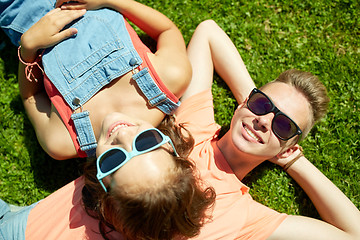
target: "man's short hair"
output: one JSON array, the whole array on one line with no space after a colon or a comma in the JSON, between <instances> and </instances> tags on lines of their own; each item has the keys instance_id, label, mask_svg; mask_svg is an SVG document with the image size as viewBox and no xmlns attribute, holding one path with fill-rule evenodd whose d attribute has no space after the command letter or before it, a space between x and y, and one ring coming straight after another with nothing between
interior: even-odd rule
<instances>
[{"instance_id":1,"label":"man's short hair","mask_svg":"<svg viewBox=\"0 0 360 240\"><path fill-rule=\"evenodd\" d=\"M307 72L295 69L291 69L283 72L279 75L277 79L273 81L266 84L270 84L276 82L282 82L294 87L305 96L308 101L312 116L310 116L307 126L303 130L302 139L309 133L314 124L324 117L327 111L329 102L330 101L328 97L326 88L323 84L318 78L318 77L309 72Z\"/></svg>"}]
</instances>

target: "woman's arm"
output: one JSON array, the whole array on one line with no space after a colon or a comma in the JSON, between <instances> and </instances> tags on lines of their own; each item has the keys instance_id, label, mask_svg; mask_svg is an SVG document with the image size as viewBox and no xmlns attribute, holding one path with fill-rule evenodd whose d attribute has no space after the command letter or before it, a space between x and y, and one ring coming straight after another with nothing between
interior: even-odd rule
<instances>
[{"instance_id":1,"label":"woman's arm","mask_svg":"<svg viewBox=\"0 0 360 240\"><path fill-rule=\"evenodd\" d=\"M21 38L21 47L19 50L19 57L22 61L19 62L19 84L21 97L24 99L31 97L39 93L43 90L42 78L42 73L38 67L34 66L32 70L33 75L31 75L32 79L26 79L25 72L25 64L22 62L28 63L32 63L35 61L40 61L40 59L36 60L39 55L39 50L52 46L61 41L76 34L77 32L76 28L71 28L61 31L64 26L74 20L82 16L85 12L84 10L76 11L63 11L58 8L51 11L43 17L23 34Z\"/></svg>"},{"instance_id":2,"label":"woman's arm","mask_svg":"<svg viewBox=\"0 0 360 240\"><path fill-rule=\"evenodd\" d=\"M214 69L227 84L231 90L237 101L239 103L243 102L251 91L255 86L238 51L226 33L212 20L208 20L199 24L195 31L187 49L189 58L193 69L193 76L190 84L182 99L185 99L195 94L210 88L213 81L213 75Z\"/></svg>"},{"instance_id":3,"label":"woman's arm","mask_svg":"<svg viewBox=\"0 0 360 240\"><path fill-rule=\"evenodd\" d=\"M305 157L300 157L297 161L288 168L287 172L304 190L312 201L317 210L324 221L314 219L300 216L289 216L268 239L324 239L328 240L333 239L360 239L360 212L356 207L340 190ZM299 149L293 155L299 154Z\"/></svg>"},{"instance_id":4,"label":"woman's arm","mask_svg":"<svg viewBox=\"0 0 360 240\"><path fill-rule=\"evenodd\" d=\"M30 81L25 70L25 65L20 60L18 79L20 94L23 101L24 107L31 122L34 127L39 143L48 154L54 158L60 159L64 157L66 149L71 149L70 151L76 153L70 140L71 145L65 145L70 141L62 141L64 138L69 137L69 134L55 111L52 110L52 106L43 86L43 76L41 70L35 65L32 70L33 75L30 75ZM72 28L61 31L65 25L82 16L87 11L63 11L58 8L51 11L42 18L24 33L21 38L21 46L19 55L24 63L33 63L38 56L41 49L49 47L77 33L76 29ZM46 143L52 138L51 142L55 142L58 149L51 149ZM56 154L56 151L62 151L60 155Z\"/></svg>"},{"instance_id":5,"label":"woman's arm","mask_svg":"<svg viewBox=\"0 0 360 240\"><path fill-rule=\"evenodd\" d=\"M58 0L56 6L61 6L62 9L79 9L83 8L90 9L97 9L105 7L114 9L122 14L152 38L157 41L157 50L154 57L151 60L158 73L163 79L167 79L166 84L172 92L179 96L183 93L191 78L191 67L187 57L185 43L181 33L175 24L168 18L157 10L132 0L78 0L74 3L66 4L67 0Z\"/></svg>"},{"instance_id":6,"label":"woman's arm","mask_svg":"<svg viewBox=\"0 0 360 240\"><path fill-rule=\"evenodd\" d=\"M178 41L183 42L182 36L173 22L164 15L156 10L133 0L77 0L70 3L66 0L58 0L55 6L65 9L73 10L76 9L84 9L93 10L103 8L111 8L119 12L140 28L147 34L157 41L160 35L168 30L172 29L177 35L180 34L180 37L175 38Z\"/></svg>"}]
</instances>

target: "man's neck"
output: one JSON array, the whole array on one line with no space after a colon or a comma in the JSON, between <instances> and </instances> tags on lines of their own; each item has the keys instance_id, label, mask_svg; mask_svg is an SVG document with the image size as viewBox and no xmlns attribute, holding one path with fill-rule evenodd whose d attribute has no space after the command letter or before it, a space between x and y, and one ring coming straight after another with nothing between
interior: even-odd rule
<instances>
[{"instance_id":1,"label":"man's neck","mask_svg":"<svg viewBox=\"0 0 360 240\"><path fill-rule=\"evenodd\" d=\"M231 139L231 135L228 131L217 143L218 148L222 153L225 158L235 174L240 181L252 170L257 166L265 160L262 157L249 154L243 152L237 149Z\"/></svg>"}]
</instances>

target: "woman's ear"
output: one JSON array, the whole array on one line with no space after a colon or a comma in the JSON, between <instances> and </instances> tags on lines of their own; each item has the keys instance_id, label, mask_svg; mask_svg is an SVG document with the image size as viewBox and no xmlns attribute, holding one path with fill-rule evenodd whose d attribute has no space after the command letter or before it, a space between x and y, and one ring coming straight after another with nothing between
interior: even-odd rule
<instances>
[{"instance_id":1,"label":"woman's ear","mask_svg":"<svg viewBox=\"0 0 360 240\"><path fill-rule=\"evenodd\" d=\"M279 153L275 156L279 159L286 158L293 154L294 152L300 148L301 147L297 144L295 144L295 145L282 152Z\"/></svg>"}]
</instances>

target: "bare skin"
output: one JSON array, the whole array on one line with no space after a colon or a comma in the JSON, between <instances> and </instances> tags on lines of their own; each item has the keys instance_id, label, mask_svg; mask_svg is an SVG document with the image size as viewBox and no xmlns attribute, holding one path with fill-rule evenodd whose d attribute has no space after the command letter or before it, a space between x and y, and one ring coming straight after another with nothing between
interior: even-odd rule
<instances>
[{"instance_id":1,"label":"bare skin","mask_svg":"<svg viewBox=\"0 0 360 240\"><path fill-rule=\"evenodd\" d=\"M103 181L106 186L111 185L111 188L119 188L119 191L127 191L128 194L135 194L158 185L164 184L168 172L175 168L175 166L172 155L168 153L173 151L170 144L166 143L158 148L144 154L141 154L130 159L127 163L112 174L105 177ZM107 150L116 147L122 148L129 152L133 151L133 141L136 135L145 130L154 127L148 122L119 113L115 112L107 115L103 120L96 153L97 157Z\"/></svg>"},{"instance_id":2,"label":"bare skin","mask_svg":"<svg viewBox=\"0 0 360 240\"><path fill-rule=\"evenodd\" d=\"M131 0L117 1L104 0L100 1L86 0L76 4L66 5L51 11L30 28L21 38L21 58L27 62L33 62L39 49L50 47L63 40L77 33L75 28L60 30L67 24L83 15L86 9L95 9L103 7L109 7L120 12L157 41L157 51L153 53L148 53L148 57L160 78L165 85L175 96L180 97L184 92L191 78L191 68L186 53L186 47L180 31L168 18L151 8ZM50 101L45 91L41 80L29 82L25 77L25 66L20 63L19 68L19 86L24 105L28 115L35 129L39 141L44 150L52 157L59 160L77 157L78 155L69 133L55 108ZM102 121L107 114L114 112L120 112L132 117L147 121L153 126L157 126L166 115L155 107L150 107L132 77L132 73L130 72L114 80L83 105L83 110L90 111L90 118L96 138L99 139ZM35 75L37 79L43 79L39 70ZM66 1L58 0L57 7ZM153 21L146 21L151 13Z\"/></svg>"},{"instance_id":3,"label":"bare skin","mask_svg":"<svg viewBox=\"0 0 360 240\"><path fill-rule=\"evenodd\" d=\"M271 124L274 114L270 113L260 116L251 113L246 107L245 101L251 90L255 86L237 50L225 32L212 20L208 20L201 23L196 30L188 46L188 55L193 68L193 76L189 87L183 96L182 100L209 89L213 81L213 75L214 69L229 86L240 105L233 116L230 130L218 141L217 145L240 182L251 170L262 162L268 160L282 167L300 154L300 146L291 140L283 141L277 138L272 131ZM289 215L268 238L269 240L294 239L298 240L318 239L351 240L360 239L359 223L360 219L360 212L352 202L323 174L303 155L286 171L307 194L320 214L322 221L310 217ZM304 128L310 117L310 112L303 95L293 87L283 83L273 83L261 89L272 99L276 106L297 122L300 127ZM245 213L238 212L239 216Z\"/></svg>"}]
</instances>

